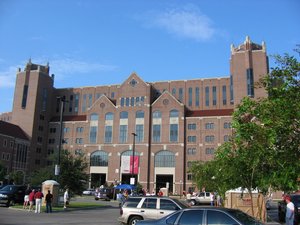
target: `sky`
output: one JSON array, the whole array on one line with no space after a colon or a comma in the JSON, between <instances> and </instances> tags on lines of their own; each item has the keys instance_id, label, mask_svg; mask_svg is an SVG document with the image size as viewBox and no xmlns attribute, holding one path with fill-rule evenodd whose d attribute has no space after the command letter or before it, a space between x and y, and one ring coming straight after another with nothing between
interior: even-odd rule
<instances>
[{"instance_id":1,"label":"sky","mask_svg":"<svg viewBox=\"0 0 300 225\"><path fill-rule=\"evenodd\" d=\"M237 46L244 42L247 35L254 42L260 44L265 41L268 55L282 54L288 53L295 56L294 50L300 42L300 0L294 0L117 0L0 0L0 113L12 111L15 80L18 67L23 69L30 58L33 63L45 65L49 62L50 68L50 74L55 74L54 87L59 88L97 86L113 84L122 84L131 73L135 72L146 82L224 77L229 76L230 44ZM270 67L274 67L274 60L270 56Z\"/></svg>"}]
</instances>

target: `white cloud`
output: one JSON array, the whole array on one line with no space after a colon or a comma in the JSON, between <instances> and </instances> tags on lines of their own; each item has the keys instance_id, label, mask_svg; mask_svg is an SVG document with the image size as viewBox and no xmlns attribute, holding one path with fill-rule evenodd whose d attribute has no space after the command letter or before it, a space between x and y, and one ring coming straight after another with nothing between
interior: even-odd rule
<instances>
[{"instance_id":1,"label":"white cloud","mask_svg":"<svg viewBox=\"0 0 300 225\"><path fill-rule=\"evenodd\" d=\"M211 39L216 32L215 28L212 26L213 24L212 20L209 17L202 13L200 11L196 6L192 5L187 6L182 8L171 9L165 12L159 13L152 16L151 20L154 20L154 25L160 27L177 36L186 38L190 38L199 41L205 41Z\"/></svg>"},{"instance_id":2,"label":"white cloud","mask_svg":"<svg viewBox=\"0 0 300 225\"><path fill-rule=\"evenodd\" d=\"M15 86L15 82L17 69L19 66L12 66L10 67L9 67L5 70L4 71L0 71L0 88L11 88Z\"/></svg>"}]
</instances>

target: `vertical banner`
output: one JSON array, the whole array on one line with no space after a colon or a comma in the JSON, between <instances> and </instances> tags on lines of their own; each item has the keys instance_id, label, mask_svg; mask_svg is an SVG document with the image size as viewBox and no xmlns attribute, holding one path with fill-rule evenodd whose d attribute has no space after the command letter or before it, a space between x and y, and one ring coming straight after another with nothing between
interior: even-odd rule
<instances>
[{"instance_id":1,"label":"vertical banner","mask_svg":"<svg viewBox=\"0 0 300 225\"><path fill-rule=\"evenodd\" d=\"M133 165L134 169L133 174L138 174L139 160L139 156L134 156L134 160L133 161L133 156L130 156L130 173L132 173L132 163L134 163L134 167Z\"/></svg>"},{"instance_id":2,"label":"vertical banner","mask_svg":"<svg viewBox=\"0 0 300 225\"><path fill-rule=\"evenodd\" d=\"M128 174L138 174L139 162L139 156L134 156L134 160L133 161L133 156L122 156L121 163L121 173ZM133 169L133 173L132 170L132 164L134 168Z\"/></svg>"}]
</instances>

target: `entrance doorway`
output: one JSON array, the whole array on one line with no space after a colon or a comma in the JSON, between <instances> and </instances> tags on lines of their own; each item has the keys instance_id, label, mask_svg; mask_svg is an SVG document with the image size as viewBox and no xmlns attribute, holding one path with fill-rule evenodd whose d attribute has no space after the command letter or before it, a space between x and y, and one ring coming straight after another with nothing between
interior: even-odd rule
<instances>
[{"instance_id":1,"label":"entrance doorway","mask_svg":"<svg viewBox=\"0 0 300 225\"><path fill-rule=\"evenodd\" d=\"M130 178L134 177L135 179L135 184L137 184L137 175L132 176L132 174L122 174L121 179L121 183L124 184L130 184Z\"/></svg>"},{"instance_id":2,"label":"entrance doorway","mask_svg":"<svg viewBox=\"0 0 300 225\"><path fill-rule=\"evenodd\" d=\"M167 181L169 184L169 192L173 192L173 175L156 175L156 193L158 193L159 189L167 186Z\"/></svg>"},{"instance_id":3,"label":"entrance doorway","mask_svg":"<svg viewBox=\"0 0 300 225\"><path fill-rule=\"evenodd\" d=\"M97 174L99 173L92 173L91 176L91 185L92 189L94 186L94 188L99 187L102 185L104 185L106 181L106 174L101 173Z\"/></svg>"}]
</instances>

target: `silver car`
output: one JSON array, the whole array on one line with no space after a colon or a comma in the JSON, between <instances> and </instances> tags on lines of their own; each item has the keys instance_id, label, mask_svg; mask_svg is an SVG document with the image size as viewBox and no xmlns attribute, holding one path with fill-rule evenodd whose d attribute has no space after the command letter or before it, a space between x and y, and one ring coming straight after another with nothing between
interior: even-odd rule
<instances>
[{"instance_id":1,"label":"silver car","mask_svg":"<svg viewBox=\"0 0 300 225\"><path fill-rule=\"evenodd\" d=\"M158 219L170 214L176 211L182 209L190 207L182 202L178 200L167 197L149 196L140 196L138 197L132 197L128 198L120 209L120 216L118 220L119 221L124 224L135 225L137 221L142 220L154 219Z\"/></svg>"}]
</instances>

